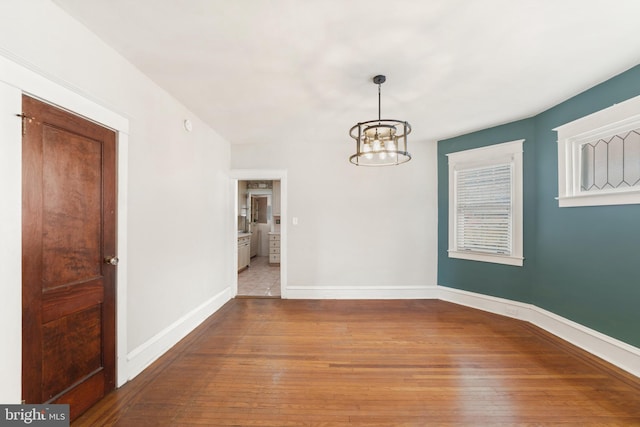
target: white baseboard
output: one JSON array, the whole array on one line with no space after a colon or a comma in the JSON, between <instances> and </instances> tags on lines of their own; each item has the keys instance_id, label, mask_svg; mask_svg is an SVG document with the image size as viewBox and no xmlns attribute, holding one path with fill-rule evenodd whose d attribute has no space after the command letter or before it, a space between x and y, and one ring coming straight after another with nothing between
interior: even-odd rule
<instances>
[{"instance_id":1,"label":"white baseboard","mask_svg":"<svg viewBox=\"0 0 640 427\"><path fill-rule=\"evenodd\" d=\"M211 315L221 308L223 305L231 299L230 287L226 289L211 298L185 315L141 345L129 352L127 356L127 374L128 380L132 379L136 376L192 331Z\"/></svg>"},{"instance_id":2,"label":"white baseboard","mask_svg":"<svg viewBox=\"0 0 640 427\"><path fill-rule=\"evenodd\" d=\"M289 299L434 299L438 298L438 288L434 286L429 287L407 286L402 287L374 286L352 286L348 287L338 286L288 286L286 290L286 298Z\"/></svg>"},{"instance_id":3,"label":"white baseboard","mask_svg":"<svg viewBox=\"0 0 640 427\"><path fill-rule=\"evenodd\" d=\"M529 321L539 327L567 341L612 364L640 378L640 348L635 347L604 334L535 306L535 311L532 312L532 317Z\"/></svg>"},{"instance_id":4,"label":"white baseboard","mask_svg":"<svg viewBox=\"0 0 640 427\"><path fill-rule=\"evenodd\" d=\"M533 305L456 289L438 286L438 299L502 315L527 321L592 354L640 378L640 349L565 318Z\"/></svg>"}]
</instances>

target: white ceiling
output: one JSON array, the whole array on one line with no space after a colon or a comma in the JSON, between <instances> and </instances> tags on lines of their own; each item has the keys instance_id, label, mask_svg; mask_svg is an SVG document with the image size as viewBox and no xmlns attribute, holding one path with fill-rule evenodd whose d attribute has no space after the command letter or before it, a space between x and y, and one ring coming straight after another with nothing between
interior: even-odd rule
<instances>
[{"instance_id":1,"label":"white ceiling","mask_svg":"<svg viewBox=\"0 0 640 427\"><path fill-rule=\"evenodd\" d=\"M312 142L351 143L347 130L357 122L377 118L377 87L370 81L375 74L386 74L387 82L382 85L382 118L408 120L413 128L411 143L440 139L533 115L640 63L640 0L191 0L54 0L232 143Z\"/></svg>"}]
</instances>

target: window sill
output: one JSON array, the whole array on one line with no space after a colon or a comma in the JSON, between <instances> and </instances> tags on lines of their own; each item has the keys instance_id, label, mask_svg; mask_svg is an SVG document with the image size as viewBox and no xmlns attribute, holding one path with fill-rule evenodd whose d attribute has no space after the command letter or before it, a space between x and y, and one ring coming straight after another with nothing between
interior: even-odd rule
<instances>
[{"instance_id":1,"label":"window sill","mask_svg":"<svg viewBox=\"0 0 640 427\"><path fill-rule=\"evenodd\" d=\"M625 192L599 193L595 194L584 194L569 196L562 196L557 198L560 208L567 207L596 206L613 205L640 204L640 191L627 191Z\"/></svg>"},{"instance_id":2,"label":"window sill","mask_svg":"<svg viewBox=\"0 0 640 427\"><path fill-rule=\"evenodd\" d=\"M473 252L464 251L464 252L449 250L448 253L449 258L463 259L468 260L501 264L515 266L523 266L523 262L524 258L515 256L500 255L496 255Z\"/></svg>"}]
</instances>

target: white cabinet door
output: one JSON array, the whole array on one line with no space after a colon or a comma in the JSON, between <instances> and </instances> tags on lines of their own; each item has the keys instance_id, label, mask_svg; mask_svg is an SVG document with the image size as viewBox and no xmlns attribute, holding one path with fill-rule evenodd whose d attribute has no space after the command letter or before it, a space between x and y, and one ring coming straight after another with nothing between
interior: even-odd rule
<instances>
[{"instance_id":1,"label":"white cabinet door","mask_svg":"<svg viewBox=\"0 0 640 427\"><path fill-rule=\"evenodd\" d=\"M246 236L238 239L238 270L241 270L249 266L250 262L250 237Z\"/></svg>"}]
</instances>

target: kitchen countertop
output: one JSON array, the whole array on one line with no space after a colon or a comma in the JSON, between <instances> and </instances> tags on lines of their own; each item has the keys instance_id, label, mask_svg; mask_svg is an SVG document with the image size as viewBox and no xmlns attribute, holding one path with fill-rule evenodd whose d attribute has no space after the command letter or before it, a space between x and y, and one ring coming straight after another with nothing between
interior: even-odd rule
<instances>
[{"instance_id":1,"label":"kitchen countertop","mask_svg":"<svg viewBox=\"0 0 640 427\"><path fill-rule=\"evenodd\" d=\"M253 234L249 232L245 232L239 231L238 234L238 238L240 238L250 236Z\"/></svg>"}]
</instances>

